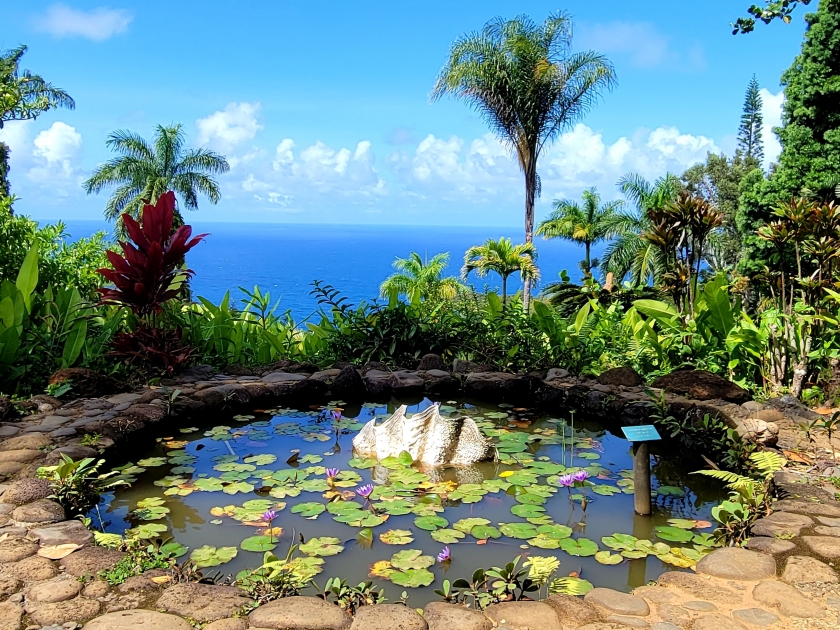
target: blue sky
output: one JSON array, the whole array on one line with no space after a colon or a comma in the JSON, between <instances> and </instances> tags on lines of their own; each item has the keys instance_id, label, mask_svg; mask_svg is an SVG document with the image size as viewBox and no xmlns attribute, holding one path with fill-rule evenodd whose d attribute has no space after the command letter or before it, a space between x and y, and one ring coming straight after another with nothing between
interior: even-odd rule
<instances>
[{"instance_id":1,"label":"blue sky","mask_svg":"<svg viewBox=\"0 0 840 630\"><path fill-rule=\"evenodd\" d=\"M476 114L458 101L429 102L428 95L453 39L481 27L489 18L526 13L537 21L560 8L574 15L576 49L594 49L607 55L616 66L620 85L541 157L542 192L537 217L547 214L552 198L577 197L584 188L596 185L606 198L618 196L614 184L621 174L634 170L652 178L669 171L680 172L712 151L733 151L744 90L754 72L764 89L766 131L778 121L782 100L778 77L797 54L804 29L800 11L792 25L761 26L752 35L733 37L728 24L745 11L748 0L664 1L499 1L349 2L244 0L237 2L126 0L108 4L70 0L63 4L33 0L5 5L0 50L27 43L24 66L67 90L77 101L76 111L55 110L30 123L9 123L0 135L13 149L11 181L20 199L15 209L39 219L99 219L106 195L86 197L79 185L97 165L112 156L103 143L109 131L128 128L150 138L155 124L183 123L191 142L225 153L233 169L221 179L223 198L216 207L201 201L199 211L204 221L518 225L522 223L523 185L519 171ZM778 150L774 138L766 138L771 159Z\"/></svg>"}]
</instances>

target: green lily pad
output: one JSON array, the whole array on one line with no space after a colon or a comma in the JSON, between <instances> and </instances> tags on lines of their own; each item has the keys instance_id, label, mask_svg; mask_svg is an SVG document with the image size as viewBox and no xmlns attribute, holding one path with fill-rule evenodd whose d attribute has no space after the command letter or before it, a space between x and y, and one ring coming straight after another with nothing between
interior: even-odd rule
<instances>
[{"instance_id":1,"label":"green lily pad","mask_svg":"<svg viewBox=\"0 0 840 630\"><path fill-rule=\"evenodd\" d=\"M604 496L611 496L615 494L622 493L620 489L614 486L605 484L596 484L590 487L594 493Z\"/></svg>"},{"instance_id":2,"label":"green lily pad","mask_svg":"<svg viewBox=\"0 0 840 630\"><path fill-rule=\"evenodd\" d=\"M479 540L494 539L500 538L502 534L496 527L489 525L475 525L470 531L470 535Z\"/></svg>"},{"instance_id":3,"label":"green lily pad","mask_svg":"<svg viewBox=\"0 0 840 630\"><path fill-rule=\"evenodd\" d=\"M572 535L573 529L567 526L556 524L546 524L538 526L537 530L538 534L541 534L557 540L568 538Z\"/></svg>"},{"instance_id":4,"label":"green lily pad","mask_svg":"<svg viewBox=\"0 0 840 630\"><path fill-rule=\"evenodd\" d=\"M510 510L513 515L525 518L538 517L545 513L545 508L539 505L518 504L513 506L512 506Z\"/></svg>"},{"instance_id":5,"label":"green lily pad","mask_svg":"<svg viewBox=\"0 0 840 630\"><path fill-rule=\"evenodd\" d=\"M336 555L344 550L344 546L340 544L340 539L332 537L319 537L311 539L305 543L299 546L299 550L307 555L320 557Z\"/></svg>"},{"instance_id":6,"label":"green lily pad","mask_svg":"<svg viewBox=\"0 0 840 630\"><path fill-rule=\"evenodd\" d=\"M595 587L588 581L580 578L572 577L555 578L549 585L549 591L553 594L562 594L578 596L585 595Z\"/></svg>"},{"instance_id":7,"label":"green lily pad","mask_svg":"<svg viewBox=\"0 0 840 630\"><path fill-rule=\"evenodd\" d=\"M162 457L153 457L140 460L136 463L140 466L148 468L153 467L157 467L165 465L167 462L166 458Z\"/></svg>"},{"instance_id":8,"label":"green lily pad","mask_svg":"<svg viewBox=\"0 0 840 630\"><path fill-rule=\"evenodd\" d=\"M656 490L656 494L660 496L669 496L684 497L686 492L682 489L674 486L669 486L659 486Z\"/></svg>"},{"instance_id":9,"label":"green lily pad","mask_svg":"<svg viewBox=\"0 0 840 630\"><path fill-rule=\"evenodd\" d=\"M611 549L618 551L627 550L635 550L638 539L636 537L626 534L616 533L611 536L602 537L601 541L603 544Z\"/></svg>"},{"instance_id":10,"label":"green lily pad","mask_svg":"<svg viewBox=\"0 0 840 630\"><path fill-rule=\"evenodd\" d=\"M206 545L194 550L190 557L193 565L198 568L206 568L218 566L228 562L237 556L238 550L234 547L222 547L218 548Z\"/></svg>"},{"instance_id":11,"label":"green lily pad","mask_svg":"<svg viewBox=\"0 0 840 630\"><path fill-rule=\"evenodd\" d=\"M440 528L444 528L449 525L449 521L442 517L435 515L430 515L428 516L420 516L414 519L414 524L419 528L428 531L433 531Z\"/></svg>"},{"instance_id":12,"label":"green lily pad","mask_svg":"<svg viewBox=\"0 0 840 630\"><path fill-rule=\"evenodd\" d=\"M416 588L430 585L434 580L434 574L427 569L410 569L393 572L390 576L391 581L399 586L410 588Z\"/></svg>"},{"instance_id":13,"label":"green lily pad","mask_svg":"<svg viewBox=\"0 0 840 630\"><path fill-rule=\"evenodd\" d=\"M621 563L625 559L619 554L614 554L609 551L598 551L594 556L595 560L601 564L608 565L616 565Z\"/></svg>"},{"instance_id":14,"label":"green lily pad","mask_svg":"<svg viewBox=\"0 0 840 630\"><path fill-rule=\"evenodd\" d=\"M316 464L323 461L323 457L319 455L313 454L308 454L298 460L301 463L305 463Z\"/></svg>"},{"instance_id":15,"label":"green lily pad","mask_svg":"<svg viewBox=\"0 0 840 630\"><path fill-rule=\"evenodd\" d=\"M249 493L253 491L254 487L252 484L242 481L238 481L229 484L222 489L225 494L233 495L239 493Z\"/></svg>"},{"instance_id":16,"label":"green lily pad","mask_svg":"<svg viewBox=\"0 0 840 630\"><path fill-rule=\"evenodd\" d=\"M570 555L574 556L583 557L594 556L598 551L598 545L594 541L584 538L575 539L567 538L560 541L560 548Z\"/></svg>"},{"instance_id":17,"label":"green lily pad","mask_svg":"<svg viewBox=\"0 0 840 630\"><path fill-rule=\"evenodd\" d=\"M348 465L354 468L361 469L367 469L375 467L378 463L378 460L371 458L353 458L349 460Z\"/></svg>"},{"instance_id":18,"label":"green lily pad","mask_svg":"<svg viewBox=\"0 0 840 630\"><path fill-rule=\"evenodd\" d=\"M547 499L547 497L542 496L531 493L524 493L516 496L515 498L517 502L522 504L537 505L541 505L545 503Z\"/></svg>"},{"instance_id":19,"label":"green lily pad","mask_svg":"<svg viewBox=\"0 0 840 630\"><path fill-rule=\"evenodd\" d=\"M423 555L423 551L410 549L398 552L393 555L390 562L393 567L400 570L415 569L421 569L429 567L433 565L435 561L432 556Z\"/></svg>"},{"instance_id":20,"label":"green lily pad","mask_svg":"<svg viewBox=\"0 0 840 630\"><path fill-rule=\"evenodd\" d=\"M460 531L454 529L450 529L438 529L431 532L431 538L437 542L444 544L454 544L459 540L465 538L466 534Z\"/></svg>"},{"instance_id":21,"label":"green lily pad","mask_svg":"<svg viewBox=\"0 0 840 630\"><path fill-rule=\"evenodd\" d=\"M468 534L475 526L482 525L488 525L491 523L488 519L477 517L471 517L462 519L454 523L452 527L457 530Z\"/></svg>"},{"instance_id":22,"label":"green lily pad","mask_svg":"<svg viewBox=\"0 0 840 630\"><path fill-rule=\"evenodd\" d=\"M277 545L274 538L263 535L258 535L245 538L240 544L240 548L246 551L263 552L272 551Z\"/></svg>"},{"instance_id":23,"label":"green lily pad","mask_svg":"<svg viewBox=\"0 0 840 630\"><path fill-rule=\"evenodd\" d=\"M403 545L408 544L414 541L414 539L411 531L405 530L398 529L394 530L390 530L379 535L380 540L385 544L392 545Z\"/></svg>"},{"instance_id":24,"label":"green lily pad","mask_svg":"<svg viewBox=\"0 0 840 630\"><path fill-rule=\"evenodd\" d=\"M315 502L306 502L304 503L298 503L291 508L292 513L300 514L304 518L312 520L316 519L318 515L325 511L326 507L323 504Z\"/></svg>"},{"instance_id":25,"label":"green lily pad","mask_svg":"<svg viewBox=\"0 0 840 630\"><path fill-rule=\"evenodd\" d=\"M499 529L503 535L513 538L520 539L526 539L535 537L538 533L536 527L529 523L506 523L500 525Z\"/></svg>"},{"instance_id":26,"label":"green lily pad","mask_svg":"<svg viewBox=\"0 0 840 630\"><path fill-rule=\"evenodd\" d=\"M695 528L697 521L693 519L672 518L668 520L669 525L682 529L690 530Z\"/></svg>"},{"instance_id":27,"label":"green lily pad","mask_svg":"<svg viewBox=\"0 0 840 630\"><path fill-rule=\"evenodd\" d=\"M277 461L277 456L273 454L260 454L245 458L243 461L246 463L253 464L257 466L264 466L272 464Z\"/></svg>"},{"instance_id":28,"label":"green lily pad","mask_svg":"<svg viewBox=\"0 0 840 630\"><path fill-rule=\"evenodd\" d=\"M679 543L689 542L693 537L693 533L690 531L671 526L658 526L653 529L658 538L671 542L681 542Z\"/></svg>"},{"instance_id":29,"label":"green lily pad","mask_svg":"<svg viewBox=\"0 0 840 630\"><path fill-rule=\"evenodd\" d=\"M127 537L132 538L145 539L153 539L158 537L169 528L165 525L157 523L145 523L135 528L131 529L126 532Z\"/></svg>"}]
</instances>

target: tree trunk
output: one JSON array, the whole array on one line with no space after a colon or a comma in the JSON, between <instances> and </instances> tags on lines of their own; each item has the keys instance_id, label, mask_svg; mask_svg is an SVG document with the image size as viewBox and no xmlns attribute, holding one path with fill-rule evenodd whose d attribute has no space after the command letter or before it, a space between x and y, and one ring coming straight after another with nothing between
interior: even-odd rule
<instances>
[{"instance_id":1,"label":"tree trunk","mask_svg":"<svg viewBox=\"0 0 840 630\"><path fill-rule=\"evenodd\" d=\"M0 196L10 196L10 188L8 180L10 150L7 144L1 141L0 142Z\"/></svg>"},{"instance_id":2,"label":"tree trunk","mask_svg":"<svg viewBox=\"0 0 840 630\"><path fill-rule=\"evenodd\" d=\"M590 243L585 241L585 271L584 269L585 277L587 278L591 277L591 273L590 250Z\"/></svg>"},{"instance_id":3,"label":"tree trunk","mask_svg":"<svg viewBox=\"0 0 840 630\"><path fill-rule=\"evenodd\" d=\"M526 187L525 204L525 239L526 243L533 243L534 209L537 181L536 174L536 160L533 156L525 172L525 183ZM525 280L523 294L523 307L525 312L528 313L530 308L531 292L531 285L530 280Z\"/></svg>"},{"instance_id":4,"label":"tree trunk","mask_svg":"<svg viewBox=\"0 0 840 630\"><path fill-rule=\"evenodd\" d=\"M502 283L503 301L503 305L506 304L506 288L507 276L503 275L502 276Z\"/></svg>"}]
</instances>

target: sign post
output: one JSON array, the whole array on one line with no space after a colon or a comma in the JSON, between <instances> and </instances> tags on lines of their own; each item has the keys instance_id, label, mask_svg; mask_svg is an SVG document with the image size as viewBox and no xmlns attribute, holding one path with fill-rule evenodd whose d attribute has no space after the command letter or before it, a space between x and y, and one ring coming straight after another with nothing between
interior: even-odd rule
<instances>
[{"instance_id":1,"label":"sign post","mask_svg":"<svg viewBox=\"0 0 840 630\"><path fill-rule=\"evenodd\" d=\"M653 425L621 427L626 439L633 443L634 463L634 511L640 515L649 515L651 511L651 480L649 446L649 442L662 439Z\"/></svg>"}]
</instances>

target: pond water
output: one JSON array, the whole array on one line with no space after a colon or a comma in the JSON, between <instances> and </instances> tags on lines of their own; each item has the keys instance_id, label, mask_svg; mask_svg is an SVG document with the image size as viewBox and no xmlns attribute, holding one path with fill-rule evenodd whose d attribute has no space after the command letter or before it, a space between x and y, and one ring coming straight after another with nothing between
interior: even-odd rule
<instances>
[{"instance_id":1,"label":"pond water","mask_svg":"<svg viewBox=\"0 0 840 630\"><path fill-rule=\"evenodd\" d=\"M182 426L126 466L137 467L135 484L106 496L92 516L96 525L100 514L107 531L120 533L131 526L147 537L171 538L186 547L206 573L233 574L258 567L267 549L282 557L301 536L307 541L299 553L303 570L320 571L314 581L322 586L328 577L339 576L354 584L372 578L393 602L408 590L410 606L420 606L438 597L433 592L446 579L468 578L477 567L501 566L516 556L554 556L561 562L556 577L573 576L595 585L629 591L669 569L691 566L710 545L710 508L723 498L719 484L689 472L699 467L682 453L672 451L665 442L652 456L655 494L652 516L642 518L633 513L631 445L615 426L614 432L577 414L552 416L531 410L456 401L439 401L443 415L470 415L497 446L501 460L464 468L426 469L395 459L380 464L353 456L351 439L366 421L391 415L401 401L345 406L336 422L330 408L254 410L251 414L230 417L224 425ZM583 469L590 475L584 487L558 487L558 475ZM369 502L353 492L369 482L376 488ZM429 564L445 545L452 551L450 562ZM435 402L427 399L409 405L409 413L420 411ZM268 510L276 511L272 532L262 515ZM331 486L327 479L327 467L341 470ZM563 583L568 587L589 586L574 579Z\"/></svg>"}]
</instances>

